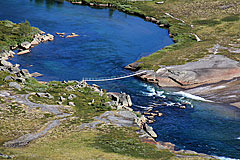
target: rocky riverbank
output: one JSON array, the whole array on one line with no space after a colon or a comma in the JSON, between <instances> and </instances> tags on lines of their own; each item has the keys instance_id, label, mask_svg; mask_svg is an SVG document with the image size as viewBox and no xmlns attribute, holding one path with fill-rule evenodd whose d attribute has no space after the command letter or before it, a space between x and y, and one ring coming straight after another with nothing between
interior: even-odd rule
<instances>
[{"instance_id":1,"label":"rocky riverbank","mask_svg":"<svg viewBox=\"0 0 240 160\"><path fill-rule=\"evenodd\" d=\"M175 15L170 13L174 12L170 6L175 7L179 5L182 7L187 7L188 5L180 3L179 4L164 2L163 3L145 2L119 2L104 0L95 1L83 0L75 0L70 2L76 4L87 5L93 7L104 7L115 8L126 13L135 15L156 24L160 27L168 28L170 37L172 37L175 44L167 47L149 56L140 59L124 68L136 71L147 68L148 72L139 76L143 80L157 84L161 87L177 87L189 93L195 94L216 102L228 103L239 107L239 95L234 88L238 88L238 77L240 76L239 59L237 53L239 53L239 38L236 30L231 30L236 32L236 36L230 36L225 33L223 38L220 34L213 35L217 41L211 41L208 36L201 32L200 31L205 24L212 23L210 20L199 20L195 18L199 16L194 15L204 9L205 4L199 6L198 10L193 11L190 9L189 14L190 19L184 19L185 12L182 16L180 10L177 18ZM233 3L226 5L215 3L209 1L205 5L210 5L219 15L214 18L221 19L214 24L204 28L217 30L221 27L216 24L227 25L230 23L234 26L238 25L239 18L223 13L227 9L229 12L237 13L238 3ZM142 3L150 8L154 8L154 11L150 11L143 7ZM203 16L210 14L213 10L207 10ZM195 6L200 5L193 2L190 5ZM230 6L232 7L226 8L224 6ZM229 8L233 8L230 12ZM227 17L219 16L223 15ZM222 31L228 33L228 31Z\"/></svg>"},{"instance_id":2,"label":"rocky riverbank","mask_svg":"<svg viewBox=\"0 0 240 160\"><path fill-rule=\"evenodd\" d=\"M78 131L79 132L93 129L97 130L104 127L113 125L119 127L125 127L136 128L135 131L142 142L146 143L153 144L161 151L168 150L180 157L187 157L191 154L190 158L196 157L207 158L214 158L207 155L201 154L191 151L182 150L177 152L174 145L168 142L156 142L155 139L157 135L152 128L146 123L153 123L154 116L161 116L161 113L151 113L150 111L145 113L146 117L138 113L134 113L131 107L132 103L130 96L124 93L118 93L110 92L106 93L96 85L90 86L83 81L81 82L76 81L60 82L50 82L42 84L32 78L30 73L25 69L19 69L19 65L14 65L4 59L8 58L4 56L0 61L1 75L0 100L1 100L0 110L1 120L1 125L6 126L11 126L14 120L11 118L18 119L18 123L11 127L1 129L1 137L6 137L0 142L3 143L4 150L12 150L11 148L25 147L33 143L39 139L50 136L53 131L63 125L70 123L72 120L81 119L79 122L69 126L74 128L74 132ZM1 152L1 157L6 157L10 158L17 157L16 155L3 154ZM31 125L31 129L27 130L24 127ZM106 111L103 114L98 114L99 111ZM77 107L81 107L81 111L78 111ZM91 111L91 108L95 108L96 110ZM87 123L83 121L92 121ZM28 120L33 121L31 124ZM114 110L112 111L107 111L105 110ZM87 101L83 100L87 98Z\"/></svg>"},{"instance_id":3,"label":"rocky riverbank","mask_svg":"<svg viewBox=\"0 0 240 160\"><path fill-rule=\"evenodd\" d=\"M167 88L168 87L176 87L180 88L185 92L200 96L212 101L232 104L238 107L240 95L238 91L240 71L240 62L232 60L224 56L220 55L210 55L196 62L185 63L185 65L167 66L163 66L155 72L153 71L149 71L145 74L139 75L139 79L140 78L148 82L154 83L158 84L158 86ZM133 70L138 70L138 65L141 64L136 62L128 65L125 68Z\"/></svg>"}]
</instances>

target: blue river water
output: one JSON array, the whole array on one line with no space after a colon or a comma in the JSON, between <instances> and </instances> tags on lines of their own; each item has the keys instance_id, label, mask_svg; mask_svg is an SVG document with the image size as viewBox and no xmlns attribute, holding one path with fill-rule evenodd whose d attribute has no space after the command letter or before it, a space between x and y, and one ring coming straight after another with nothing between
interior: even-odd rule
<instances>
[{"instance_id":1,"label":"blue river water","mask_svg":"<svg viewBox=\"0 0 240 160\"><path fill-rule=\"evenodd\" d=\"M44 31L55 35L55 40L41 44L33 48L31 53L24 55L16 56L12 59L12 63L17 63L31 72L38 72L45 75L38 80L48 81L53 80L82 80L82 78L94 78L116 76L131 73L122 67L135 61L141 57L148 55L166 46L173 44L172 40L168 35L168 31L157 26L140 18L123 13L116 10L108 9L95 9L85 6L75 5L65 2L55 2L51 0L8 0L6 1L0 1L0 19L3 20L7 19L17 23L27 20L34 26L38 27ZM142 111L152 108L163 113L163 117L156 117L156 121L152 126L159 136L156 140L172 142L180 149L186 149L221 157L240 158L240 113L239 109L227 105L197 101L183 95L174 92L166 91L154 85L147 83L135 78L128 78L126 79L113 81L101 82L95 83L110 91L125 92L131 95L134 105L133 109ZM62 38L56 35L55 32L75 33L80 35L79 37L69 38ZM185 105L187 109L180 109L178 105Z\"/></svg>"}]
</instances>

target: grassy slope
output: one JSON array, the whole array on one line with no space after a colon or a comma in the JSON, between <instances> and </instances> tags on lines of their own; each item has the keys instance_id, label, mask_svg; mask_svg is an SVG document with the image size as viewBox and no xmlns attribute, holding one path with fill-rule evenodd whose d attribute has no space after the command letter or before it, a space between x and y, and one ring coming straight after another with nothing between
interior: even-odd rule
<instances>
[{"instance_id":1,"label":"grassy slope","mask_svg":"<svg viewBox=\"0 0 240 160\"><path fill-rule=\"evenodd\" d=\"M158 52L148 57L142 59L139 61L146 61L146 64L155 65L169 65L182 64L189 61L194 61L210 53L208 53L207 49L212 47L217 43L223 46L229 47L228 44L231 43L235 43L238 38L240 38L240 21L239 17L240 13L240 9L239 5L230 8L222 11L219 7L225 4L236 4L238 1L228 0L171 0L167 0L164 5L155 5L152 3L146 3L146 5L155 9L170 13L178 18L182 19L188 24L193 24L194 28L187 31L195 33L204 41L202 42L190 42L184 43L178 47L173 48L172 46L166 47L167 49ZM221 53L229 57L236 60L240 60L240 55L232 53L226 52ZM171 26L170 31L171 33Z\"/></svg>"},{"instance_id":2,"label":"grassy slope","mask_svg":"<svg viewBox=\"0 0 240 160\"><path fill-rule=\"evenodd\" d=\"M101 97L89 88L83 88L76 91L70 91L66 90L66 87L75 85L74 82L65 83L59 82L51 82L47 84L42 84L32 78L28 79L24 87L23 91L19 91L8 88L7 83L0 78L0 90L9 90L12 95L29 92L47 92L54 96L54 99L43 98L39 98L36 96L31 97L33 101L40 103L55 104L59 96L67 97L70 94L74 94L78 97L71 101L75 102L76 106L69 110L61 110L65 113L71 113L74 115L65 119L61 124L61 125L53 129L43 137L31 142L28 146L21 148L6 148L2 147L3 143L29 133L33 133L43 129L46 123L57 118L51 113L41 111L39 108L29 110L27 106L19 104L12 99L0 98L0 153L10 155L14 155L16 160L27 160L50 159L54 160L63 159L117 159L121 160L124 159L128 160L137 159L162 159L167 160L176 159L174 154L173 154L167 150L158 151L156 147L150 144L146 144L141 142L136 133L137 128L120 128L112 126L100 126L95 130L79 130L79 126L83 123L91 121L93 116L99 115L110 108L102 104L109 100L105 95ZM9 74L0 71L0 77L4 77ZM94 97L95 101L94 104L89 104ZM188 159L205 159L203 158L185 158ZM68 100L63 103L66 104Z\"/></svg>"},{"instance_id":3,"label":"grassy slope","mask_svg":"<svg viewBox=\"0 0 240 160\"><path fill-rule=\"evenodd\" d=\"M132 2L120 0L84 0L85 2L102 3L112 3L119 9L128 13L138 13L136 14L155 17L165 24L170 24L169 31L173 36L173 38L176 43L147 57L144 57L137 61L145 62L140 67L147 69L155 69L159 68L159 65L175 65L197 60L209 54L207 49L213 47L216 43L229 48L229 43L237 43L237 41L240 37L240 18L239 20L240 12L240 5L237 4L239 0L165 0L165 4L155 4L156 0L149 2ZM240 55L224 51L219 54L223 54L235 60L240 60ZM166 11L177 18L184 20L186 24L176 20L174 20L165 15ZM200 42L196 42L195 38L189 34L191 33L195 33L204 41ZM220 9L221 6L230 4L236 5L226 9ZM81 0L72 0L76 2ZM194 25L194 28L193 28L189 25Z\"/></svg>"},{"instance_id":4,"label":"grassy slope","mask_svg":"<svg viewBox=\"0 0 240 160\"><path fill-rule=\"evenodd\" d=\"M76 106L69 110L61 110L65 113L71 113L74 115L65 119L60 126L55 128L45 136L33 142L31 142L29 146L22 148L6 148L2 147L3 143L29 133L33 133L42 129L46 124L48 122L58 118L52 114L47 112L43 112L38 108L29 110L27 106L18 104L18 103L11 99L0 98L0 149L0 153L11 155L15 155L17 159L32 159L86 159L157 159L159 158L168 159L175 156L168 151L158 151L155 146L148 144L141 143L136 133L136 128L118 128L109 126L107 127L101 127L97 130L81 131L79 130L79 126L83 123L92 121L92 117L97 116L107 110L112 110L108 106L102 105L109 100L106 95L100 96L91 89L87 87L72 91L66 90L66 87L77 85L73 82L65 83L54 81L47 84L42 84L32 78L28 79L23 90L19 91L13 90L8 87L6 82L1 79L9 74L0 71L0 90L8 90L15 94L30 92L47 92L54 96L54 99L43 98L39 98L36 96L31 96L32 100L38 103L55 104L59 97L62 96L66 98L71 94L75 94L77 97L73 100ZM94 104L89 104L93 99L95 100ZM69 100L67 100L62 104L66 105Z\"/></svg>"}]
</instances>

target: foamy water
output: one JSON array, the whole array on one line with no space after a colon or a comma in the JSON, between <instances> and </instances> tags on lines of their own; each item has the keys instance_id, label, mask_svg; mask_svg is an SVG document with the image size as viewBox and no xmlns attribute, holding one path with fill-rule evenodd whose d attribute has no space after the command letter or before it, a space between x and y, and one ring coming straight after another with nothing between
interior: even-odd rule
<instances>
[{"instance_id":1,"label":"foamy water","mask_svg":"<svg viewBox=\"0 0 240 160\"><path fill-rule=\"evenodd\" d=\"M181 91L177 92L172 93L175 95L181 96L195 100L208 102L212 102L214 101L207 100L199 96L193 95L192 94Z\"/></svg>"}]
</instances>

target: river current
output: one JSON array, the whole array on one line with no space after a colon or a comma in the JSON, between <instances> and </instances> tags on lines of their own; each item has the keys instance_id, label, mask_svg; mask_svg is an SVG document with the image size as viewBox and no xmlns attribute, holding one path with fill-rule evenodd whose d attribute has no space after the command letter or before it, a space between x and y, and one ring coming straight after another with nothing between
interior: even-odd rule
<instances>
[{"instance_id":1,"label":"river current","mask_svg":"<svg viewBox=\"0 0 240 160\"><path fill-rule=\"evenodd\" d=\"M87 6L73 5L67 2L55 2L51 0L8 0L6 1L0 1L0 19L3 20L7 19L17 23L27 20L34 26L38 27L44 31L55 35L55 40L41 44L33 48L31 53L24 55L16 56L12 59L12 63L17 63L31 72L38 72L45 75L38 80L48 81L53 80L82 80L82 78L95 78L116 76L131 73L122 67L135 61L141 57L146 56L166 46L173 44L172 40L168 35L168 31L157 26L138 17L128 15L119 11L110 9L94 9ZM186 149L221 157L226 157L240 159L240 111L234 107L226 105L201 101L196 97L177 92L163 90L156 86L132 77L125 79L113 81L97 82L96 84L109 91L125 92L131 95L135 110L143 111L151 108L163 113L163 117L156 117L156 122L152 125L158 136L157 140L162 141L167 141L175 144L180 149ZM56 35L55 32L75 33L80 35L79 37L69 38L62 38ZM187 109L180 109L178 105L184 105Z\"/></svg>"}]
</instances>

